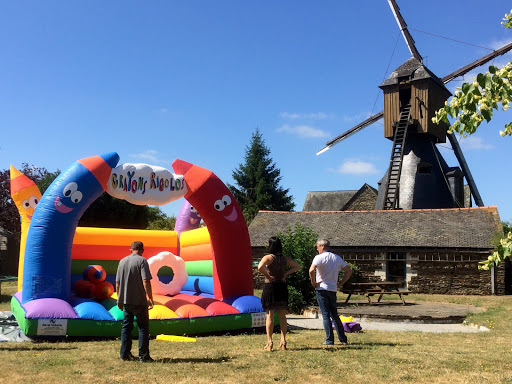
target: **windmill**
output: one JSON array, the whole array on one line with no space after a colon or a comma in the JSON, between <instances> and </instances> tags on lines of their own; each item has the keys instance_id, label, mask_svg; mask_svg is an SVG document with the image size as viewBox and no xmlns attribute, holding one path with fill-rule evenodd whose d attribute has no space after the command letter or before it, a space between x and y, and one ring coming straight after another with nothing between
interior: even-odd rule
<instances>
[{"instance_id":1,"label":"windmill","mask_svg":"<svg viewBox=\"0 0 512 384\"><path fill-rule=\"evenodd\" d=\"M444 85L450 81L469 72L512 49L512 42L442 78L438 77L426 67L402 16L395 0L387 0L411 53L412 57L396 69L392 73L380 86L384 94L384 110L374 115L328 142L317 154L321 154L333 146L384 117L384 136L393 141L389 165L386 173L380 182L376 209L406 209L449 208L462 207L464 198L463 177L465 177L476 205L480 206L484 205L460 147L454 135L447 133L448 125L443 123L438 125L432 122L435 112L442 107L451 94ZM435 145L446 142L447 136L461 168L448 166Z\"/></svg>"}]
</instances>

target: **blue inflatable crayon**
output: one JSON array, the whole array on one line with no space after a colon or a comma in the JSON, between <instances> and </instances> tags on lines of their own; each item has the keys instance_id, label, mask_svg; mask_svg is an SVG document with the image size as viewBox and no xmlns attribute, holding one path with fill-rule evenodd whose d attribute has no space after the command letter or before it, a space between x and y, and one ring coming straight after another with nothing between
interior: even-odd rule
<instances>
[{"instance_id":1,"label":"blue inflatable crayon","mask_svg":"<svg viewBox=\"0 0 512 384\"><path fill-rule=\"evenodd\" d=\"M99 156L95 156L82 159L74 163L57 177L42 197L33 216L27 237L22 288L22 304L40 298L58 298L64 300L69 299L71 288L71 252L74 234L79 220L85 211L105 190L113 168L117 165L119 158L118 153L112 152Z\"/></svg>"}]
</instances>

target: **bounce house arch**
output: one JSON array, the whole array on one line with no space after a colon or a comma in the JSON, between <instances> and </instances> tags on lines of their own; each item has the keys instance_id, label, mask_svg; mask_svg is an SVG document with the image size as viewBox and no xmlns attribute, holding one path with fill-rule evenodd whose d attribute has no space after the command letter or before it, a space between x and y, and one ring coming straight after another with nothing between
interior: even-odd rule
<instances>
[{"instance_id":1,"label":"bounce house arch","mask_svg":"<svg viewBox=\"0 0 512 384\"><path fill-rule=\"evenodd\" d=\"M165 287L154 295L155 306L150 312L150 332L174 334L193 333L264 326L264 315L259 298L253 296L252 261L248 231L240 208L227 187L212 172L181 160L174 160L173 166L176 176L163 168L142 164L124 164L116 167L119 157L115 152L79 160L59 175L41 198L30 223L25 249L22 288L12 299L13 312L26 335L42 335L57 334L93 336L118 335L123 312L116 307L116 293L110 299L97 300L79 297L72 293L71 287L82 275L83 269L92 264L105 271L107 282L102 282L102 294L108 293L107 284L114 281L118 262L128 254L129 245L135 240L143 241L148 262L158 267L151 283ZM182 197L186 199L179 214L175 231L162 231L95 228L77 228L78 221L87 208L103 191L136 204L162 205ZM170 266L174 276L162 282L157 274L162 265ZM57 327L47 319L59 319ZM207 227L198 228L202 217ZM93 321L93 326L83 320Z\"/></svg>"}]
</instances>

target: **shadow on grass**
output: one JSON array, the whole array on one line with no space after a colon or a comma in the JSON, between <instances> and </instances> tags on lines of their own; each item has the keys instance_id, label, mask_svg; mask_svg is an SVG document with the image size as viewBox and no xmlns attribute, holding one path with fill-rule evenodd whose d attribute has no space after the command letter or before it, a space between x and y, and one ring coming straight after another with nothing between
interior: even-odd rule
<instances>
[{"instance_id":1,"label":"shadow on grass","mask_svg":"<svg viewBox=\"0 0 512 384\"><path fill-rule=\"evenodd\" d=\"M231 361L233 360L233 358L228 356L220 356L222 357L208 358L207 357L201 358L169 358L155 359L155 362L162 363L170 363L174 364L187 363L221 363Z\"/></svg>"},{"instance_id":2,"label":"shadow on grass","mask_svg":"<svg viewBox=\"0 0 512 384\"><path fill-rule=\"evenodd\" d=\"M325 350L327 352L336 352L346 350L360 350L372 348L385 347L396 347L397 343L382 343L374 342L370 343L366 342L364 343L350 343L347 345L336 344L331 346L320 345L318 346L312 346L296 347L290 348L290 350L299 351L321 350ZM401 343L401 346L407 346L412 344L407 344Z\"/></svg>"},{"instance_id":3,"label":"shadow on grass","mask_svg":"<svg viewBox=\"0 0 512 384\"><path fill-rule=\"evenodd\" d=\"M31 351L38 352L40 351L75 350L79 348L75 346L64 345L56 346L58 345L46 346L40 346L32 344L11 343L9 344L0 344L0 351L14 351L18 352L25 351Z\"/></svg>"},{"instance_id":4,"label":"shadow on grass","mask_svg":"<svg viewBox=\"0 0 512 384\"><path fill-rule=\"evenodd\" d=\"M12 298L12 295L8 295L0 294L0 303L10 303Z\"/></svg>"}]
</instances>

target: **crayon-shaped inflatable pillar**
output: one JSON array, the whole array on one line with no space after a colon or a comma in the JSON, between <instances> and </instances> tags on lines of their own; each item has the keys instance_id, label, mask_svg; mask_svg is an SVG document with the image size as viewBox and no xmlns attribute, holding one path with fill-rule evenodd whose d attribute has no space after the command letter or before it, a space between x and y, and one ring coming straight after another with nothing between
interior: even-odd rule
<instances>
[{"instance_id":1,"label":"crayon-shaped inflatable pillar","mask_svg":"<svg viewBox=\"0 0 512 384\"><path fill-rule=\"evenodd\" d=\"M41 198L41 194L36 184L25 175L11 165L10 168L10 184L11 196L19 212L21 221L21 232L18 277L18 291L22 291L22 286L24 259L25 250L28 231L33 214L36 207Z\"/></svg>"},{"instance_id":2,"label":"crayon-shaped inflatable pillar","mask_svg":"<svg viewBox=\"0 0 512 384\"><path fill-rule=\"evenodd\" d=\"M253 295L252 256L248 229L240 207L229 190L224 184L213 172L181 160L176 159L172 165L175 172L184 176L188 189L185 198L198 212L206 225L210 235L213 252L213 266L214 294L215 298L220 300L238 295Z\"/></svg>"},{"instance_id":3,"label":"crayon-shaped inflatable pillar","mask_svg":"<svg viewBox=\"0 0 512 384\"><path fill-rule=\"evenodd\" d=\"M49 187L41 199L32 219L27 237L22 290L22 303L41 298L56 298L67 300L70 294L71 270L71 252L73 239L78 222L80 218L91 203L97 199L105 189L112 170L120 159L116 152L82 159L73 164L59 175Z\"/></svg>"}]
</instances>

